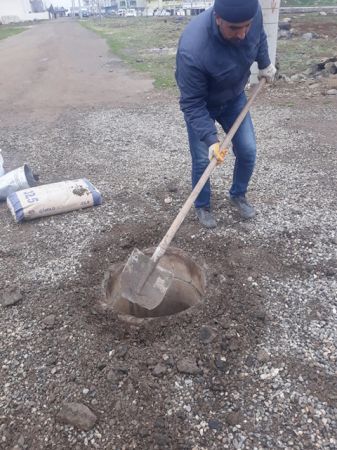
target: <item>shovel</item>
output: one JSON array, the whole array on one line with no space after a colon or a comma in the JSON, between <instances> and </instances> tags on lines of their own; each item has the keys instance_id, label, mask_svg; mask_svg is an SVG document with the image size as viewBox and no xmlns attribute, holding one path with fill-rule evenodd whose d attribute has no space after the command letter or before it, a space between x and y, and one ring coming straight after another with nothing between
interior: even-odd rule
<instances>
[{"instance_id":1,"label":"shovel","mask_svg":"<svg viewBox=\"0 0 337 450\"><path fill-rule=\"evenodd\" d=\"M137 249L134 249L127 262L121 274L120 280L121 296L129 301L149 310L156 308L162 301L171 284L173 277L173 273L159 265L160 258L164 255L172 240L200 192L217 165L217 160L213 158L206 169L183 206L167 232L151 257L147 256ZM249 100L237 118L221 145L221 149L226 149L248 112L250 107L265 83L266 79L262 78L252 94Z\"/></svg>"}]
</instances>

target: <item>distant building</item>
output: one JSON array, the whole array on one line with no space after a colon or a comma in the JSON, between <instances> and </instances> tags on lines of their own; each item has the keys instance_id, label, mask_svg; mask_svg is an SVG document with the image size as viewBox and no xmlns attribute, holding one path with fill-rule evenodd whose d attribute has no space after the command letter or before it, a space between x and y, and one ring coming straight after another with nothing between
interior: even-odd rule
<instances>
[{"instance_id":1,"label":"distant building","mask_svg":"<svg viewBox=\"0 0 337 450\"><path fill-rule=\"evenodd\" d=\"M66 17L68 10L63 7L54 7L54 13L56 17L57 18L62 17Z\"/></svg>"},{"instance_id":2,"label":"distant building","mask_svg":"<svg viewBox=\"0 0 337 450\"><path fill-rule=\"evenodd\" d=\"M180 0L148 0L146 3L146 7L145 11L146 15L196 15L204 11L213 5L214 1L212 0L192 0L188 1Z\"/></svg>"},{"instance_id":3,"label":"distant building","mask_svg":"<svg viewBox=\"0 0 337 450\"><path fill-rule=\"evenodd\" d=\"M127 10L130 9L134 9L137 13L139 15L143 14L145 10L147 5L147 1L145 0L117 0L118 8L118 9L122 10L123 9Z\"/></svg>"},{"instance_id":4,"label":"distant building","mask_svg":"<svg viewBox=\"0 0 337 450\"><path fill-rule=\"evenodd\" d=\"M4 24L27 21L36 20L48 19L48 13L44 11L43 4L38 0L32 2L29 0L0 0L0 23ZM41 3L43 12L37 11L33 8L41 9Z\"/></svg>"},{"instance_id":5,"label":"distant building","mask_svg":"<svg viewBox=\"0 0 337 450\"><path fill-rule=\"evenodd\" d=\"M42 0L30 0L31 7L31 11L34 13L38 13L46 11Z\"/></svg>"}]
</instances>

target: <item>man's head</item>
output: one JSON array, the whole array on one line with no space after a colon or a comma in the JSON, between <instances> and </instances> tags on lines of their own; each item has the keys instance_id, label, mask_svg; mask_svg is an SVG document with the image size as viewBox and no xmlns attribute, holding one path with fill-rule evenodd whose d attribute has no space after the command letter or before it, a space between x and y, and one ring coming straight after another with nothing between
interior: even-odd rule
<instances>
[{"instance_id":1,"label":"man's head","mask_svg":"<svg viewBox=\"0 0 337 450\"><path fill-rule=\"evenodd\" d=\"M219 30L224 39L234 43L239 43L244 40L249 30L252 21L258 10L258 0L215 0L214 7L216 18L216 22L219 28Z\"/></svg>"}]
</instances>

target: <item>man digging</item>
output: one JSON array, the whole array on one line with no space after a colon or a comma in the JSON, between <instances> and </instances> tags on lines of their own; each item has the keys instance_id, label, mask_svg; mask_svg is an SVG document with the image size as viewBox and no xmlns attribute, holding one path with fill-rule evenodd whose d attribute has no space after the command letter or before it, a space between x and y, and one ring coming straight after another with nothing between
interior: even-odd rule
<instances>
[{"instance_id":1,"label":"man digging","mask_svg":"<svg viewBox=\"0 0 337 450\"><path fill-rule=\"evenodd\" d=\"M195 186L209 163L209 159L215 157L220 165L224 158L221 150L215 122L216 120L227 133L247 101L244 90L250 75L250 68L253 62L257 61L259 69L259 77L265 77L268 83L273 81L276 71L269 58L267 39L264 31L262 13L258 0L215 0L214 6L199 15L188 24L180 38L177 54L176 80L180 90L180 104L186 123L192 162L192 187ZM235 207L243 219L252 219L256 213L254 208L248 201L246 197L247 188L254 169L256 154L256 145L254 129L249 112L232 140L235 163L232 185L229 192L230 203ZM211 211L211 192L210 181L208 181L195 201L196 214L201 224L208 228L216 228L216 221Z\"/></svg>"}]
</instances>

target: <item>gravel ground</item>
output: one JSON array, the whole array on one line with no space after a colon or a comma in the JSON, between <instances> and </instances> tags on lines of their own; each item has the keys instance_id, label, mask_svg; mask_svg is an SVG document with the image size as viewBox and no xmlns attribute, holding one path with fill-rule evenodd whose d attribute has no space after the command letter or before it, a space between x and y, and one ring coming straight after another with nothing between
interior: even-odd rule
<instances>
[{"instance_id":1,"label":"gravel ground","mask_svg":"<svg viewBox=\"0 0 337 450\"><path fill-rule=\"evenodd\" d=\"M253 222L241 222L226 201L234 161L231 156L213 177L214 205L219 227L213 232L200 229L192 211L173 243L193 256L206 269L207 289L203 305L176 317L147 322L138 328L129 327L112 313L103 314L98 305L102 296L101 281L110 264L125 260L135 246L145 248L157 244L189 193L190 167L184 124L175 98L150 96L142 106L69 110L53 122L1 128L0 140L8 170L27 160L44 183L86 176L101 191L104 201L102 206L16 225L3 203L0 207L1 240L0 245L0 296L6 296L9 288L16 288L17 304L0 307L0 344L2 389L0 393L0 447L6 449L194 449L337 449L337 383L336 360L337 325L336 146L336 100L303 99L303 91L295 86L288 90L280 86L258 98L252 112L259 145L259 159L249 195L260 213Z\"/></svg>"}]
</instances>

